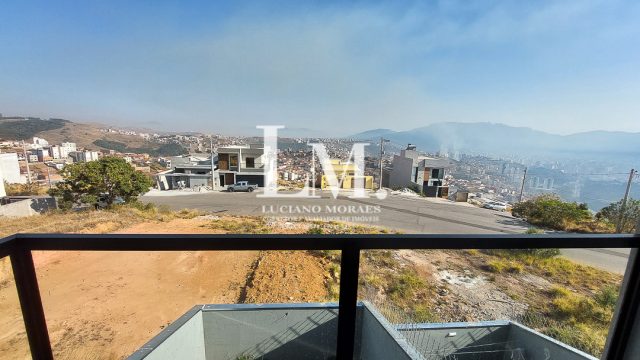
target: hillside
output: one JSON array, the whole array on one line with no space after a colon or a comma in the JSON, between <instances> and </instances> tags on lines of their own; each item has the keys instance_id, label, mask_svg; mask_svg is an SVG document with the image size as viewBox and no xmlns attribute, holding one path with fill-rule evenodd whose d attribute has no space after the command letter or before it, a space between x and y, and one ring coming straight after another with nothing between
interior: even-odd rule
<instances>
[{"instance_id":1,"label":"hillside","mask_svg":"<svg viewBox=\"0 0 640 360\"><path fill-rule=\"evenodd\" d=\"M47 120L32 118L25 120L21 118L3 118L0 122L0 139L21 140L30 140L34 135L45 139L52 144L59 144L63 142L74 142L81 148L96 150L115 150L120 152L143 153L148 153L154 156L170 156L182 154L187 150L177 144L164 144L148 141L138 136L103 132L99 130L108 126L104 125L79 123L61 119L51 119Z\"/></svg>"},{"instance_id":2,"label":"hillside","mask_svg":"<svg viewBox=\"0 0 640 360\"><path fill-rule=\"evenodd\" d=\"M0 118L0 139L23 140L29 139L44 131L49 131L63 128L69 121L61 119L54 119L44 120L36 118L29 118L25 119L19 118Z\"/></svg>"},{"instance_id":3,"label":"hillside","mask_svg":"<svg viewBox=\"0 0 640 360\"><path fill-rule=\"evenodd\" d=\"M145 142L139 147L134 147L118 141L109 140L102 138L93 142L92 144L100 148L118 151L124 153L146 153L152 156L178 156L186 153L187 151L183 146L174 143L162 144L157 144L149 142Z\"/></svg>"}]
</instances>

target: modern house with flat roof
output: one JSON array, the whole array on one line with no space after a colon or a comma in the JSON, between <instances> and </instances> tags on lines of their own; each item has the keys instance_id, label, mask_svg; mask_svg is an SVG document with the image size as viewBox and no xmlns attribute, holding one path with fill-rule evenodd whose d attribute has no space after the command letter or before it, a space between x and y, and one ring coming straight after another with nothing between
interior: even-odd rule
<instances>
[{"instance_id":1,"label":"modern house with flat roof","mask_svg":"<svg viewBox=\"0 0 640 360\"><path fill-rule=\"evenodd\" d=\"M389 187L394 188L416 188L426 196L433 197L444 197L448 196L448 188L444 179L446 170L452 166L451 160L444 158L436 158L422 155L416 150L416 146L409 144L406 149L400 151L400 155L394 155L392 166L392 170L389 177Z\"/></svg>"},{"instance_id":2,"label":"modern house with flat roof","mask_svg":"<svg viewBox=\"0 0 640 360\"><path fill-rule=\"evenodd\" d=\"M204 154L172 157L166 162L171 165L171 169L157 174L155 176L158 189L163 190L173 190L187 188L194 188L200 186L208 186L214 189L218 189L219 185L216 167L216 158L215 154L212 161L211 155Z\"/></svg>"},{"instance_id":3,"label":"modern house with flat roof","mask_svg":"<svg viewBox=\"0 0 640 360\"><path fill-rule=\"evenodd\" d=\"M264 150L262 144L254 144L250 145L230 146L218 148L217 154L195 154L187 156L172 157L163 161L172 169L156 174L156 180L159 190L169 190L185 188L193 188L199 186L208 186L215 190L225 186L233 184L239 181L248 181L261 187L264 186Z\"/></svg>"},{"instance_id":4,"label":"modern house with flat roof","mask_svg":"<svg viewBox=\"0 0 640 360\"><path fill-rule=\"evenodd\" d=\"M264 146L261 144L252 144L250 145L241 145L221 147L217 149L217 166L219 179L221 186L225 186L233 184L239 181L247 181L252 184L256 184L260 187L264 187Z\"/></svg>"},{"instance_id":5,"label":"modern house with flat roof","mask_svg":"<svg viewBox=\"0 0 640 360\"><path fill-rule=\"evenodd\" d=\"M161 360L184 359L204 360L229 359L296 360L300 359L319 360L336 359L339 306L335 303L297 304L197 305L130 356L127 360ZM471 323L426 323L392 324L372 305L366 302L358 302L356 313L356 334L353 359L372 360L506 360L545 360L552 359L575 360L595 360L596 358L517 323L509 321L495 321Z\"/></svg>"}]
</instances>

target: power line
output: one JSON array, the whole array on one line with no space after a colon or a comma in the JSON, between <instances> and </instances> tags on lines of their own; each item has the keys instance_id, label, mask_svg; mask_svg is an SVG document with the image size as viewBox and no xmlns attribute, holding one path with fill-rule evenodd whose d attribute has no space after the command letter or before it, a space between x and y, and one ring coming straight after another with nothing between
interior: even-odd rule
<instances>
[{"instance_id":1,"label":"power line","mask_svg":"<svg viewBox=\"0 0 640 360\"><path fill-rule=\"evenodd\" d=\"M529 175L539 176L554 175L559 175L580 176L597 176L599 175L603 176L608 175L626 175L630 174L627 172L623 172L625 173L569 173L549 174L541 174L543 173L535 174L537 173L532 174L530 173Z\"/></svg>"}]
</instances>

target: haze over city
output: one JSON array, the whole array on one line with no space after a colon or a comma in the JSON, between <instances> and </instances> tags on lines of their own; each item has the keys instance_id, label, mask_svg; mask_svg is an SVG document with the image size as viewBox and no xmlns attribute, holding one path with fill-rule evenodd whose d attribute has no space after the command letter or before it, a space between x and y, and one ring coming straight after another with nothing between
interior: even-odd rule
<instances>
[{"instance_id":1,"label":"haze over city","mask_svg":"<svg viewBox=\"0 0 640 360\"><path fill-rule=\"evenodd\" d=\"M410 129L444 121L501 123L561 134L595 130L640 132L638 96L640 92L640 75L636 68L640 58L640 3L632 1L600 1L520 3L507 1L355 3L326 2L311 4L284 2L272 7L259 2L211 4L203 1L184 6L169 2L143 4L120 1L99 4L24 1L0 4L3 20L0 26L0 47L6 56L0 57L0 111L6 115L59 117L80 121L144 127L174 131L211 131L240 134L255 132L256 124L283 124L290 128L310 129L320 135L343 136L374 128Z\"/></svg>"}]
</instances>

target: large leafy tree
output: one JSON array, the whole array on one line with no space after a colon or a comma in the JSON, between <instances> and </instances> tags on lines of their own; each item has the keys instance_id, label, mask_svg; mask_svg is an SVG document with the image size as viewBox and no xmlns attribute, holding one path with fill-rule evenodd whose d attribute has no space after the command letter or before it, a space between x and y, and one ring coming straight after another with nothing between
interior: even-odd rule
<instances>
[{"instance_id":1,"label":"large leafy tree","mask_svg":"<svg viewBox=\"0 0 640 360\"><path fill-rule=\"evenodd\" d=\"M66 165L61 172L63 180L50 190L50 195L61 197L63 206L68 207L74 204L95 202L99 196L104 197L109 207L120 196L126 203L134 200L141 194L147 192L152 185L151 179L146 175L136 170L122 158L112 157L104 157L98 160L82 163L77 163Z\"/></svg>"},{"instance_id":2,"label":"large leafy tree","mask_svg":"<svg viewBox=\"0 0 640 360\"><path fill-rule=\"evenodd\" d=\"M631 233L635 231L637 225L640 220L640 200L628 199L623 211L622 204L622 200L610 204L602 209L596 214L596 219L605 220L613 224L617 224L621 220L621 231L625 233Z\"/></svg>"}]
</instances>

